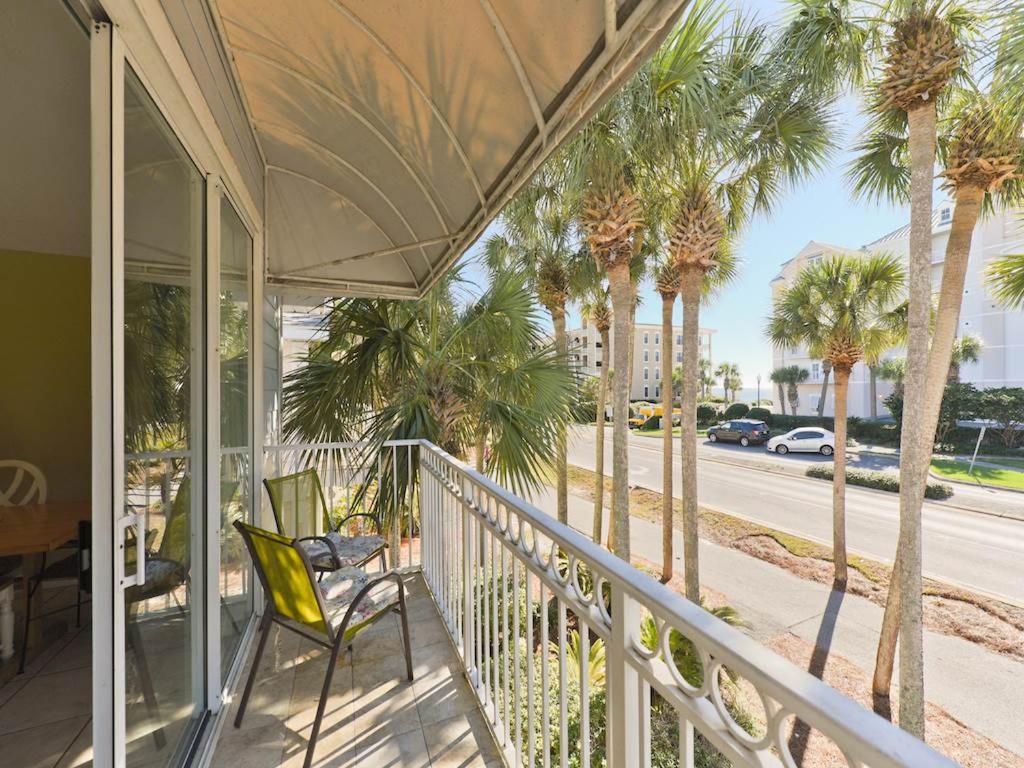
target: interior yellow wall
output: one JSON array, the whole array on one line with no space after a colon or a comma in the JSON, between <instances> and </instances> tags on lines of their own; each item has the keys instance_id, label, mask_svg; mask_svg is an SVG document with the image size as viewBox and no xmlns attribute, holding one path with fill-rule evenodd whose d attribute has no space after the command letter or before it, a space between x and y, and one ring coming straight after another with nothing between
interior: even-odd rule
<instances>
[{"instance_id":1,"label":"interior yellow wall","mask_svg":"<svg viewBox=\"0 0 1024 768\"><path fill-rule=\"evenodd\" d=\"M50 501L87 500L90 490L90 261L83 257L0 250L0 459L15 458L33 462L46 473Z\"/></svg>"}]
</instances>

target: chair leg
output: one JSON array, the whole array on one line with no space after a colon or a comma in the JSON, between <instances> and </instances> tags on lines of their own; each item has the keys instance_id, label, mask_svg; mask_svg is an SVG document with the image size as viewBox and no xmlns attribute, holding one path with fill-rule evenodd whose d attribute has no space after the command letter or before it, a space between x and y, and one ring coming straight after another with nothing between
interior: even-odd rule
<instances>
[{"instance_id":1,"label":"chair leg","mask_svg":"<svg viewBox=\"0 0 1024 768\"><path fill-rule=\"evenodd\" d=\"M327 700L329 696L331 684L339 652L344 642L343 635L339 634L333 647L321 694L306 753L304 764L304 768L310 768L312 761L323 715L325 711Z\"/></svg>"},{"instance_id":2,"label":"chair leg","mask_svg":"<svg viewBox=\"0 0 1024 768\"><path fill-rule=\"evenodd\" d=\"M76 628L81 628L81 617L82 593L81 589L76 589Z\"/></svg>"},{"instance_id":3,"label":"chair leg","mask_svg":"<svg viewBox=\"0 0 1024 768\"><path fill-rule=\"evenodd\" d=\"M272 615L269 605L265 610L261 623L261 635L242 697L234 722L236 728L240 727L248 702L254 682L270 631L272 623Z\"/></svg>"},{"instance_id":4,"label":"chair leg","mask_svg":"<svg viewBox=\"0 0 1024 768\"><path fill-rule=\"evenodd\" d=\"M23 641L21 645L21 651L19 663L18 674L23 674L25 670L30 627L32 599L41 582L46 565L45 554L42 559L38 575L34 581L28 574L23 577L25 598Z\"/></svg>"},{"instance_id":5,"label":"chair leg","mask_svg":"<svg viewBox=\"0 0 1024 768\"><path fill-rule=\"evenodd\" d=\"M406 605L404 583L400 581L399 586L399 603L406 664L407 668L407 677L409 681L413 681L413 671L411 655L411 647L407 616L407 607Z\"/></svg>"}]
</instances>

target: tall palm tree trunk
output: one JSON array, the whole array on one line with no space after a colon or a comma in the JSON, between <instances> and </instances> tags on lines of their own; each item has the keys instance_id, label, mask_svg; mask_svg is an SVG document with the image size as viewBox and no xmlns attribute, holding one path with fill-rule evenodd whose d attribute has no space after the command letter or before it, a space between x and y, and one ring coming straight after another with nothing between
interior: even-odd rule
<instances>
[{"instance_id":1,"label":"tall palm tree trunk","mask_svg":"<svg viewBox=\"0 0 1024 768\"><path fill-rule=\"evenodd\" d=\"M567 440L566 427L562 424L557 430L555 438L556 442L556 485L557 517L560 522L567 523ZM562 360L568 360L568 346L566 330L565 304L549 308L552 316L556 351Z\"/></svg>"},{"instance_id":2,"label":"tall palm tree trunk","mask_svg":"<svg viewBox=\"0 0 1024 768\"><path fill-rule=\"evenodd\" d=\"M699 321L700 297L703 278L703 272L697 267L684 267L682 271L681 292L683 311L683 330L681 392L681 426L680 447L682 463L681 486L683 513L683 542L685 593L689 600L698 603L700 598L699 575L699 541L697 491L697 444L696 421L697 382L699 366Z\"/></svg>"},{"instance_id":3,"label":"tall palm tree trunk","mask_svg":"<svg viewBox=\"0 0 1024 768\"><path fill-rule=\"evenodd\" d=\"M605 417L609 373L610 351L610 335L607 327L600 330L602 347L602 368L599 379L597 397L596 447L595 464L595 491L593 525L593 538L596 544L601 544L603 520L604 476L604 447L606 426Z\"/></svg>"},{"instance_id":4,"label":"tall palm tree trunk","mask_svg":"<svg viewBox=\"0 0 1024 768\"><path fill-rule=\"evenodd\" d=\"M829 379L832 367L830 362L826 361L823 361L823 381L817 411L818 418L823 418L828 389Z\"/></svg>"},{"instance_id":5,"label":"tall palm tree trunk","mask_svg":"<svg viewBox=\"0 0 1024 768\"><path fill-rule=\"evenodd\" d=\"M673 576L673 512L674 500L672 490L673 449L672 430L672 407L673 403L672 382L672 316L675 300L675 294L662 294L661 370L662 420L663 459L662 478L663 485L662 500L662 582L668 582ZM694 399L694 414L696 411L696 393Z\"/></svg>"},{"instance_id":6,"label":"tall palm tree trunk","mask_svg":"<svg viewBox=\"0 0 1024 768\"><path fill-rule=\"evenodd\" d=\"M924 434L926 422L926 374L930 335L931 283L931 228L933 173L936 143L936 112L934 100L929 100L907 112L911 169L910 194L911 210L908 297L907 367L903 413L900 476L900 528L898 548L902 554L900 571L896 583L900 593L900 727L924 740L924 696L921 510L931 452L930 438Z\"/></svg>"},{"instance_id":7,"label":"tall palm tree trunk","mask_svg":"<svg viewBox=\"0 0 1024 768\"><path fill-rule=\"evenodd\" d=\"M475 470L482 475L485 474L486 430L479 428L476 436L475 447Z\"/></svg>"},{"instance_id":8,"label":"tall palm tree trunk","mask_svg":"<svg viewBox=\"0 0 1024 768\"><path fill-rule=\"evenodd\" d=\"M925 401L924 406L928 421L921 428L921 440L927 439L928 444L922 452L928 460L922 473L926 481L940 405L946 378L937 372L942 370L943 360L950 360L959 319L963 287L969 256L972 234L979 216L983 196L980 190L968 187L958 191L944 262L938 311L928 361ZM901 627L901 605L899 588L891 585L886 604L873 678L873 694L876 699L888 698L891 687L896 647ZM910 460L904 448L909 438L905 427L901 441L901 489L903 468ZM894 585L903 566L902 544L897 551L893 572ZM924 491L917 508L919 520ZM903 500L901 491L901 516Z\"/></svg>"},{"instance_id":9,"label":"tall palm tree trunk","mask_svg":"<svg viewBox=\"0 0 1024 768\"><path fill-rule=\"evenodd\" d=\"M618 259L607 270L613 314L614 355L613 408L613 473L612 516L613 552L626 562L630 561L628 463L628 421L630 374L629 364L632 330L631 320L634 292L627 259Z\"/></svg>"},{"instance_id":10,"label":"tall palm tree trunk","mask_svg":"<svg viewBox=\"0 0 1024 768\"><path fill-rule=\"evenodd\" d=\"M846 540L845 502L846 480L847 399L850 368L845 366L835 367L835 394L834 433L835 437L833 489L833 539L834 583L844 589L848 579Z\"/></svg>"},{"instance_id":11,"label":"tall palm tree trunk","mask_svg":"<svg viewBox=\"0 0 1024 768\"><path fill-rule=\"evenodd\" d=\"M786 415L785 396L783 384L780 381L777 385L777 390L781 413L782 415Z\"/></svg>"}]
</instances>

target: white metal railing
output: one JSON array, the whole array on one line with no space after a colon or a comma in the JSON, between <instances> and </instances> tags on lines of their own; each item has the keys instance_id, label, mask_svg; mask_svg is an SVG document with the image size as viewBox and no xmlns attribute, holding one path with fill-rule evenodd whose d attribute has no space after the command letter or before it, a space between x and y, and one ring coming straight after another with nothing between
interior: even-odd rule
<instances>
[{"instance_id":1,"label":"white metal railing","mask_svg":"<svg viewBox=\"0 0 1024 768\"><path fill-rule=\"evenodd\" d=\"M953 762L636 569L426 441L419 448L419 513L423 534L422 570L485 714L510 763L517 766L609 765L621 768L668 764L692 767L697 762L755 767L797 765L789 746L796 721L833 742L836 764L877 768L956 766ZM603 644L604 659L590 651Z\"/></svg>"},{"instance_id":2,"label":"white metal railing","mask_svg":"<svg viewBox=\"0 0 1024 768\"><path fill-rule=\"evenodd\" d=\"M359 443L281 445L266 448L267 477L317 466L331 509L387 508L392 537L392 565L420 567L482 709L510 765L534 768L606 766L637 768L660 765L798 766L789 745L798 720L805 740L812 729L833 743L834 764L862 768L940 768L956 764L595 544L586 537L555 520L427 441L389 441L376 450Z\"/></svg>"}]
</instances>

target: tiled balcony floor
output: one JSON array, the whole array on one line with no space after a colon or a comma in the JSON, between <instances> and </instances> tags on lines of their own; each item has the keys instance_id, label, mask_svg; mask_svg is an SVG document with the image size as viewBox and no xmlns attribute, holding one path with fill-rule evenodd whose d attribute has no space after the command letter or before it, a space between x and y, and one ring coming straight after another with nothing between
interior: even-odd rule
<instances>
[{"instance_id":1,"label":"tiled balcony floor","mask_svg":"<svg viewBox=\"0 0 1024 768\"><path fill-rule=\"evenodd\" d=\"M406 577L415 681L407 682L401 645L399 617L390 615L356 637L353 651L338 662L316 749L314 765L335 768L423 768L427 766L470 768L503 764L441 620L419 574ZM213 768L265 768L302 765L329 654L294 633L274 627L241 729L233 728L234 712L245 677L241 679L215 752Z\"/></svg>"}]
</instances>

